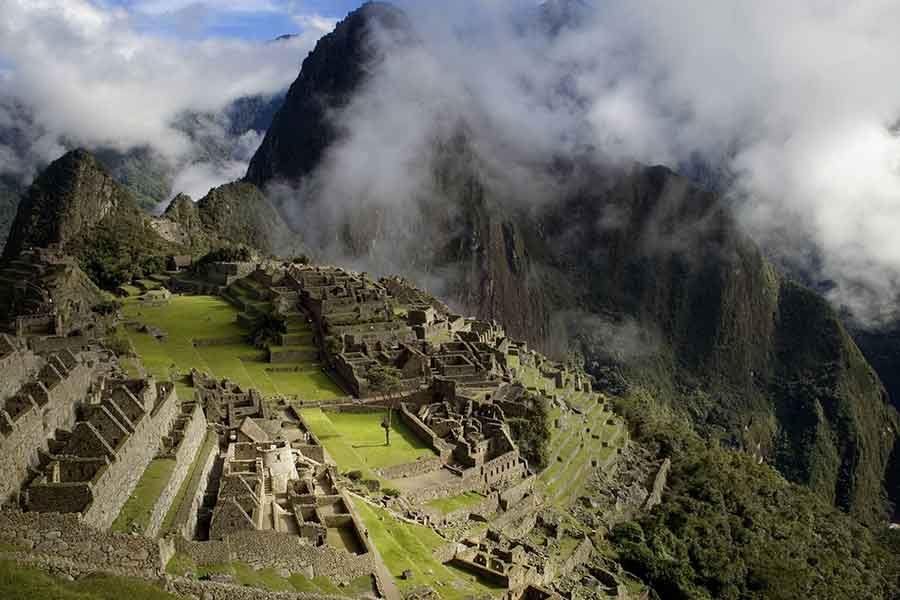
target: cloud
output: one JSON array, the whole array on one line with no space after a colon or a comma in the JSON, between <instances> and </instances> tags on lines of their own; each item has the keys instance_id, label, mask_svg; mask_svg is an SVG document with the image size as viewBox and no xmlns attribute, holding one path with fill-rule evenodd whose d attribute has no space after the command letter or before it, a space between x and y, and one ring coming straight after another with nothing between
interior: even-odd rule
<instances>
[{"instance_id":1,"label":"cloud","mask_svg":"<svg viewBox=\"0 0 900 600\"><path fill-rule=\"evenodd\" d=\"M591 150L609 162L661 163L690 170L697 163L714 173L747 229L763 244L780 244L772 250L833 281L832 300L852 307L862 318L873 319L897 302L900 279L900 139L893 128L900 120L900 90L889 75L900 68L900 4L887 0L859 3L761 0L750 3L668 2L661 0L552 3L557 10L541 13L533 4L511 0L462 0L452 3L400 2L413 19L421 45L391 50L375 78L345 111L334 117L349 134L310 183L334 220L334 212L366 206L395 207L414 221L421 199L431 194L434 142L464 124L469 150L478 158L480 170L504 201L539 202L553 196L533 165Z\"/></svg>"},{"instance_id":2,"label":"cloud","mask_svg":"<svg viewBox=\"0 0 900 600\"><path fill-rule=\"evenodd\" d=\"M35 166L57 158L64 146L108 147L123 150L149 145L175 166L193 163L198 151L195 141L178 124L185 114L216 114L237 98L253 95L273 95L287 88L299 69L300 63L322 32L308 27L300 35L273 44L222 38L187 40L144 32L135 25L135 12L83 0L11 0L0 4L0 64L4 65L0 109L0 123L13 105L28 113L34 130L25 134L33 138L5 148L24 159L16 166L24 178L31 177ZM191 3L161 1L139 2L133 10L164 12L186 7ZM259 10L270 3L248 2L223 3L225 10ZM237 169L225 169L220 177L231 177ZM6 162L5 168L12 171L12 163Z\"/></svg>"}]
</instances>

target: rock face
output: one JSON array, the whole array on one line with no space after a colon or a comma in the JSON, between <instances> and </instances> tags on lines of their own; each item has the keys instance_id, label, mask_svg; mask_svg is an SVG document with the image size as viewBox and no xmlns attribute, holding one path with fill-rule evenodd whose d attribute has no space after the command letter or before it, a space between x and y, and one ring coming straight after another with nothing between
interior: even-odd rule
<instances>
[{"instance_id":1,"label":"rock face","mask_svg":"<svg viewBox=\"0 0 900 600\"><path fill-rule=\"evenodd\" d=\"M301 245L279 214L256 186L243 182L235 182L210 190L208 195L195 204L189 196L182 194L174 198L162 216L153 220L152 227L165 239L190 249L193 254L203 253L215 247L233 244L242 244L269 254L276 253L285 255L300 251Z\"/></svg>"},{"instance_id":2,"label":"rock face","mask_svg":"<svg viewBox=\"0 0 900 600\"><path fill-rule=\"evenodd\" d=\"M811 292L784 279L741 232L717 196L703 190L664 167L611 168L584 156L533 167L555 183L537 207L514 202L467 150L464 127L457 139L447 140L431 166L435 197L427 199L407 263L444 278L447 299L480 317L500 320L511 334L557 356L574 346L599 363L614 361L684 411L707 433L773 462L790 479L807 484L839 506L870 522L885 516L885 496L898 500L896 486L886 490L900 420L887 402L882 385L826 302ZM309 56L248 171L247 179L261 186L281 180L300 185L317 167L341 131L327 115L338 114L379 61L366 36L374 22L383 27L407 27L406 19L385 5L368 5L348 17ZM384 211L363 211L334 226L344 241L343 255L363 259L392 236ZM648 334L628 336L628 325Z\"/></svg>"},{"instance_id":3,"label":"rock face","mask_svg":"<svg viewBox=\"0 0 900 600\"><path fill-rule=\"evenodd\" d=\"M412 30L403 12L386 3L371 2L365 4L342 21L333 32L320 39L313 52L304 60L301 73L290 89L283 105L276 114L262 144L250 163L246 180L260 186L274 179L282 178L294 180L312 171L321 161L323 151L338 138L339 129L328 117L328 111L347 105L354 92L365 78L373 59L369 36L374 27L401 35Z\"/></svg>"},{"instance_id":4,"label":"rock face","mask_svg":"<svg viewBox=\"0 0 900 600\"><path fill-rule=\"evenodd\" d=\"M80 233L95 226L112 213L119 209L126 210L133 201L113 180L92 155L83 150L76 150L65 155L50 165L35 181L24 197L17 212L4 253L4 257L16 256L25 246L46 246L52 244L64 244L76 238Z\"/></svg>"},{"instance_id":5,"label":"rock face","mask_svg":"<svg viewBox=\"0 0 900 600\"><path fill-rule=\"evenodd\" d=\"M280 215L256 186L245 182L234 182L211 190L196 206L197 214L204 231L211 237L217 237L223 241L238 242L267 253L288 254L292 246L298 243Z\"/></svg>"}]
</instances>

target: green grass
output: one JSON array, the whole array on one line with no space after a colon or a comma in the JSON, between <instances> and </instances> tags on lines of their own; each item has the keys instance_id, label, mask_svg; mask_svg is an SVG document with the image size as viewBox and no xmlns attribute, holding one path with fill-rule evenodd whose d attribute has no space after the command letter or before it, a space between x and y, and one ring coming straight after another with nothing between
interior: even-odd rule
<instances>
[{"instance_id":1,"label":"green grass","mask_svg":"<svg viewBox=\"0 0 900 600\"><path fill-rule=\"evenodd\" d=\"M461 509L477 505L484 500L484 496L476 492L467 492L453 497L437 499L427 502L427 505L440 511L445 515Z\"/></svg>"},{"instance_id":2,"label":"green grass","mask_svg":"<svg viewBox=\"0 0 900 600\"><path fill-rule=\"evenodd\" d=\"M147 582L133 578L105 576L92 576L72 582L66 582L52 577L36 569L18 565L11 561L0 561L0 598L7 600L118 600L125 597L131 600L178 600L182 597L169 594Z\"/></svg>"},{"instance_id":3,"label":"green grass","mask_svg":"<svg viewBox=\"0 0 900 600\"><path fill-rule=\"evenodd\" d=\"M257 389L265 395L297 396L302 400L317 400L333 398L343 395L337 385L321 370L321 366L317 361L279 366L297 366L302 370L279 372L267 370L274 366L264 361L264 353L248 343L237 343L218 346L194 347L193 340L238 338L249 333L235 322L238 310L222 299L208 296L175 296L166 306L143 306L134 298L125 299L123 311L127 320L132 320L161 329L168 335L160 341L147 334L130 330L125 332L148 372L162 379L171 379L173 369L186 374L192 367L218 378L226 377L245 387Z\"/></svg>"},{"instance_id":4,"label":"green grass","mask_svg":"<svg viewBox=\"0 0 900 600\"><path fill-rule=\"evenodd\" d=\"M347 586L339 587L327 577L321 576L309 579L299 574L293 574L289 577L283 577L274 569L255 570L246 564L239 562L231 562L226 564L198 565L184 555L176 554L170 561L165 570L171 574L184 575L191 572L196 579L216 574L226 574L232 576L236 584L266 590L272 592L301 592L345 596L360 596L374 591L372 576L368 575L352 580Z\"/></svg>"},{"instance_id":5,"label":"green grass","mask_svg":"<svg viewBox=\"0 0 900 600\"><path fill-rule=\"evenodd\" d=\"M116 519L112 525L112 530L119 532L129 532L134 525L139 532L143 532L147 527L154 506L171 477L176 465L176 461L171 459L155 459L148 465L131 496L126 502Z\"/></svg>"},{"instance_id":6,"label":"green grass","mask_svg":"<svg viewBox=\"0 0 900 600\"><path fill-rule=\"evenodd\" d=\"M354 497L354 505L369 531L370 536L386 566L403 593L424 585L432 586L444 600L461 600L472 596L495 595L504 591L484 583L474 575L448 565L444 565L434 558L432 552L447 542L430 528L399 521L383 510ZM400 575L407 569L414 574L410 580L400 579Z\"/></svg>"},{"instance_id":7,"label":"green grass","mask_svg":"<svg viewBox=\"0 0 900 600\"><path fill-rule=\"evenodd\" d=\"M318 438L330 456L337 464L342 472L360 470L365 478L379 480L384 485L390 485L387 481L379 477L374 470L382 467L410 462L421 456L433 456L434 452L423 443L404 425L395 418L391 436L391 447L385 446L384 431L380 425L384 413L353 414L349 413L326 413L318 408L307 408L300 411L309 428Z\"/></svg>"},{"instance_id":8,"label":"green grass","mask_svg":"<svg viewBox=\"0 0 900 600\"><path fill-rule=\"evenodd\" d=\"M184 501L195 477L199 477L200 473L197 469L206 462L210 452L215 451L215 446L219 440L216 433L207 433L204 441L179 488L178 492L173 500L165 517L160 532L161 534L169 531L174 525L176 517L181 505Z\"/></svg>"},{"instance_id":9,"label":"green grass","mask_svg":"<svg viewBox=\"0 0 900 600\"><path fill-rule=\"evenodd\" d=\"M569 419L569 429L565 431L553 428L550 451L551 459L549 465L539 476L538 481L547 497L556 504L563 506L575 499L593 469L589 464L592 459L606 461L615 451L614 447L620 443L619 438L622 434L622 424L618 421L612 425L607 425L606 421L611 417L611 413L603 411L595 396L579 393L573 393L569 396L590 410L586 415L588 427L600 437L596 440L589 434L581 435L583 425L577 417ZM610 448L603 448L603 441L610 442Z\"/></svg>"},{"instance_id":10,"label":"green grass","mask_svg":"<svg viewBox=\"0 0 900 600\"><path fill-rule=\"evenodd\" d=\"M335 433L340 436L356 450L370 468L379 468L412 462L422 457L426 458L435 456L434 451L428 446L403 423L395 412L392 421L390 446L385 445L385 432L381 425L386 413L380 411L372 413L324 413L332 424Z\"/></svg>"}]
</instances>

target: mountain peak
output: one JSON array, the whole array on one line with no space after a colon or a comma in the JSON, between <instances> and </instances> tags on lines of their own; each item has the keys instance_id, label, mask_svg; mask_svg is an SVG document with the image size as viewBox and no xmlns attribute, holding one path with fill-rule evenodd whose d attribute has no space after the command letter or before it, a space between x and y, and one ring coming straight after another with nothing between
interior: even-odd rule
<instances>
[{"instance_id":1,"label":"mountain peak","mask_svg":"<svg viewBox=\"0 0 900 600\"><path fill-rule=\"evenodd\" d=\"M93 155L85 149L77 149L67 153L49 165L38 177L26 193L18 209L4 253L4 258L14 257L24 248L30 246L44 246L63 243L75 237L83 230L95 226L108 214L122 205L134 202Z\"/></svg>"},{"instance_id":2,"label":"mountain peak","mask_svg":"<svg viewBox=\"0 0 900 600\"><path fill-rule=\"evenodd\" d=\"M378 45L373 36L373 32L388 33L393 42L400 44L410 43L413 38L413 27L406 13L392 4L381 2L368 2L349 14L333 31L322 38L303 63L300 74L291 87L283 105L276 115L261 145L249 165L246 180L261 187L275 179L295 181L314 170L319 163L324 149L338 138L337 129L328 117L329 112L346 106L355 92L371 71L371 65L379 59Z\"/></svg>"}]
</instances>

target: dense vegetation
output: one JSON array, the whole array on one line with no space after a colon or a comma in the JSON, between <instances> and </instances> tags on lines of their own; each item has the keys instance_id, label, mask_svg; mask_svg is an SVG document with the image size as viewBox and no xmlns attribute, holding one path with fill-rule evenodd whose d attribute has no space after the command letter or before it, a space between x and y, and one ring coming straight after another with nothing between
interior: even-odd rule
<instances>
[{"instance_id":1,"label":"dense vegetation","mask_svg":"<svg viewBox=\"0 0 900 600\"><path fill-rule=\"evenodd\" d=\"M252 252L248 247L241 245L236 246L227 246L214 249L203 256L195 263L195 267L199 267L209 264L219 262L244 262L252 260Z\"/></svg>"},{"instance_id":2,"label":"dense vegetation","mask_svg":"<svg viewBox=\"0 0 900 600\"><path fill-rule=\"evenodd\" d=\"M687 424L661 408L639 389L619 403L640 442L673 460L664 502L637 521L618 525L612 536L624 567L644 578L662 598L670 599L895 598L898 591L898 556L872 532L807 489L788 482L769 466L760 464L750 455L703 442Z\"/></svg>"},{"instance_id":3,"label":"dense vegetation","mask_svg":"<svg viewBox=\"0 0 900 600\"><path fill-rule=\"evenodd\" d=\"M547 466L549 459L549 446L552 435L549 409L545 397L529 394L524 404L526 411L524 416L508 419L511 435L518 446L521 455L528 463L532 470L539 471Z\"/></svg>"},{"instance_id":4,"label":"dense vegetation","mask_svg":"<svg viewBox=\"0 0 900 600\"><path fill-rule=\"evenodd\" d=\"M135 206L121 207L96 226L85 231L66 246L67 250L77 257L82 268L95 283L103 288L112 289L135 279L165 270L168 256L177 253L178 248L159 237L147 224L143 216Z\"/></svg>"}]
</instances>

